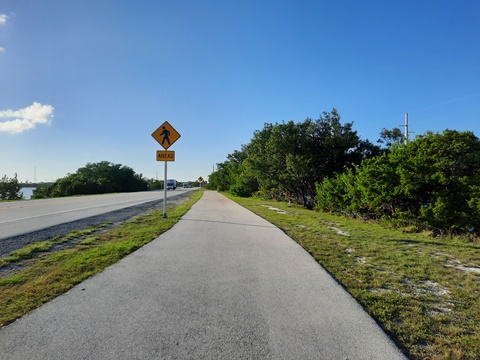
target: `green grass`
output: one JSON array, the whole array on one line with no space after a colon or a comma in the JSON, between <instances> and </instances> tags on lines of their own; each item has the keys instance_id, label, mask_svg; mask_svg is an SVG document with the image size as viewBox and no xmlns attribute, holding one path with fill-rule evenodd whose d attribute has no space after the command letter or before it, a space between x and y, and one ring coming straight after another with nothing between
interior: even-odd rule
<instances>
[{"instance_id":1,"label":"green grass","mask_svg":"<svg viewBox=\"0 0 480 360\"><path fill-rule=\"evenodd\" d=\"M11 252L8 256L0 259L0 268L1 268L12 263L31 258L35 256L39 253L49 251L53 246L65 243L69 241L80 239L95 232L109 224L110 223L104 223L97 226L82 230L75 230L70 232L64 236L57 236L49 241L36 242L28 244L22 248Z\"/></svg>"},{"instance_id":2,"label":"green grass","mask_svg":"<svg viewBox=\"0 0 480 360\"><path fill-rule=\"evenodd\" d=\"M33 256L37 253L47 251L54 245L54 241L44 241L42 242L38 242L29 244L22 248L14 251L10 253L7 257L0 259L0 268L14 262L21 260L27 259Z\"/></svg>"},{"instance_id":3,"label":"green grass","mask_svg":"<svg viewBox=\"0 0 480 360\"><path fill-rule=\"evenodd\" d=\"M204 192L192 191L188 201L178 206L169 208L168 213L168 219L163 219L163 211L153 211L124 224L112 230L93 235L99 228L94 228L70 233L64 237L29 245L12 253L4 262L0 263L0 267L20 262L25 268L12 275L0 278L0 327L5 325L32 311L36 308L67 291L75 285L108 267L157 237L177 223L180 219L201 196ZM64 250L52 251L52 246L67 241L76 241L76 246Z\"/></svg>"},{"instance_id":4,"label":"green grass","mask_svg":"<svg viewBox=\"0 0 480 360\"><path fill-rule=\"evenodd\" d=\"M385 228L376 224L329 214L315 212L296 207L290 207L284 203L234 197L227 195L235 201L279 227L303 247L352 294L408 355L411 359L480 359L480 273L466 272L465 268L480 268L480 244L459 239L435 238ZM282 214L265 206L277 208L286 212ZM338 230L344 231L346 235L337 234Z\"/></svg>"}]
</instances>

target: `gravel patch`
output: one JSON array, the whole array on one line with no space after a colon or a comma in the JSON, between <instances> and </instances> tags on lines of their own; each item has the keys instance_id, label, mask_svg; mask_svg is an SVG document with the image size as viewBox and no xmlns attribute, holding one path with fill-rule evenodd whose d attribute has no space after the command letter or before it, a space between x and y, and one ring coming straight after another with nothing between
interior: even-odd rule
<instances>
[{"instance_id":1,"label":"gravel patch","mask_svg":"<svg viewBox=\"0 0 480 360\"><path fill-rule=\"evenodd\" d=\"M340 235L344 236L351 237L351 235L349 233L337 228L332 226L331 228L330 226L330 230L334 231L335 232Z\"/></svg>"},{"instance_id":2,"label":"gravel patch","mask_svg":"<svg viewBox=\"0 0 480 360\"><path fill-rule=\"evenodd\" d=\"M445 267L453 268L467 273L472 273L480 275L480 267L472 265L470 266L466 266L462 264L459 260L454 259L450 259L446 261L446 263Z\"/></svg>"}]
</instances>

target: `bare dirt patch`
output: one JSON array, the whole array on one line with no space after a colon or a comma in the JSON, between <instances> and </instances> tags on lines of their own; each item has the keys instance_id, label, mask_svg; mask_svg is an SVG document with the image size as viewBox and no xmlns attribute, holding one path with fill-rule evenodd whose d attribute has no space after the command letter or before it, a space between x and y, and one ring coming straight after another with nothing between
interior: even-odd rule
<instances>
[{"instance_id":1,"label":"bare dirt patch","mask_svg":"<svg viewBox=\"0 0 480 360\"><path fill-rule=\"evenodd\" d=\"M279 214L287 214L287 212L278 208L267 205L261 205L269 209L270 210L277 212Z\"/></svg>"}]
</instances>

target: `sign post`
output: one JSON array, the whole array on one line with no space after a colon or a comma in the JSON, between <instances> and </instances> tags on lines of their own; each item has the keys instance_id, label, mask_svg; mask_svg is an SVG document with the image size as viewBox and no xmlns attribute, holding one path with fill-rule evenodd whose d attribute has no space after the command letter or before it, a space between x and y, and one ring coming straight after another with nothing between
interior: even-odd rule
<instances>
[{"instance_id":1,"label":"sign post","mask_svg":"<svg viewBox=\"0 0 480 360\"><path fill-rule=\"evenodd\" d=\"M175 142L179 139L181 135L166 121L152 133L152 137L166 150ZM164 191L163 214L163 218L166 219L167 217L166 209L167 193L167 161L175 161L175 151L157 151L157 161L164 161Z\"/></svg>"},{"instance_id":2,"label":"sign post","mask_svg":"<svg viewBox=\"0 0 480 360\"><path fill-rule=\"evenodd\" d=\"M167 219L166 205L167 199L167 161L165 161L164 164L164 185L163 183L164 189L164 193L163 210L163 214L162 218L165 219Z\"/></svg>"}]
</instances>

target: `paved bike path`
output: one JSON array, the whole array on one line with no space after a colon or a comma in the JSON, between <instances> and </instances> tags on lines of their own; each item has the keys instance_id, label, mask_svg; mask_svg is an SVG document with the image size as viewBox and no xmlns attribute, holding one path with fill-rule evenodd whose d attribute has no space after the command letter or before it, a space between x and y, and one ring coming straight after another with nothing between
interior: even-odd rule
<instances>
[{"instance_id":1,"label":"paved bike path","mask_svg":"<svg viewBox=\"0 0 480 360\"><path fill-rule=\"evenodd\" d=\"M218 193L208 191L173 228L126 258L14 323L0 330L0 359L260 359L405 359L401 353L379 327L349 295L297 244L276 227Z\"/></svg>"}]
</instances>

